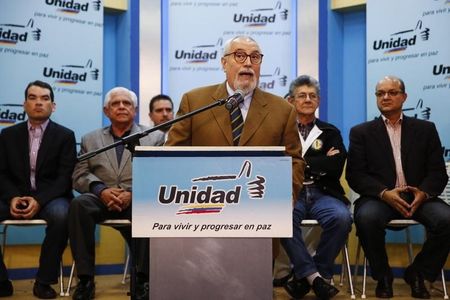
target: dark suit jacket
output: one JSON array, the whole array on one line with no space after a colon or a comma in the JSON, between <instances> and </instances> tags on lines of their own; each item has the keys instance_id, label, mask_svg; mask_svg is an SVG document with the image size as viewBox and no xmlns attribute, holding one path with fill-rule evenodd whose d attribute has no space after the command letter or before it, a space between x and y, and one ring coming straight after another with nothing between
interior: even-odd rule
<instances>
[{"instance_id":1,"label":"dark suit jacket","mask_svg":"<svg viewBox=\"0 0 450 300\"><path fill-rule=\"evenodd\" d=\"M239 142L239 146L285 146L287 155L291 156L293 161L293 192L296 200L303 182L304 161L301 157L301 147L296 124L296 111L288 102L281 98L257 88L254 93ZM173 125L170 129L168 139L165 145L174 146L233 146L230 116L229 111L223 106L219 106L186 119ZM219 99L223 99L228 96L225 82L218 85L214 85L195 89L183 95L177 115L182 115L211 103Z\"/></svg>"},{"instance_id":2,"label":"dark suit jacket","mask_svg":"<svg viewBox=\"0 0 450 300\"><path fill-rule=\"evenodd\" d=\"M30 174L29 141L27 122L23 122L13 126L3 129L0 134L0 199L8 203L13 197L20 196L33 196L39 203L41 207L53 199L60 197L72 197L72 193L71 178L76 159L75 137L73 131L62 126L54 122L50 121L44 133L38 153L36 165L36 191L31 191Z\"/></svg>"},{"instance_id":3,"label":"dark suit jacket","mask_svg":"<svg viewBox=\"0 0 450 300\"><path fill-rule=\"evenodd\" d=\"M304 156L307 166L305 170L306 181L308 176L312 176L316 184L326 193L348 204L349 202L340 183L340 179L344 166L347 154L339 129L333 125L316 119L315 124L322 132L316 139L317 143L313 143L306 151ZM339 151L338 154L331 156L327 156L327 152L333 147ZM323 175L318 177L317 175L322 173Z\"/></svg>"},{"instance_id":4,"label":"dark suit jacket","mask_svg":"<svg viewBox=\"0 0 450 300\"><path fill-rule=\"evenodd\" d=\"M347 181L352 189L362 196L377 197L385 189L395 189L396 177L395 164L389 137L382 117L353 127L350 133L350 141L346 174ZM448 178L446 172L441 143L434 123L404 116L402 124L401 145L401 155L402 165L406 181L408 185L417 187L432 197L440 195L447 184Z\"/></svg>"}]
</instances>

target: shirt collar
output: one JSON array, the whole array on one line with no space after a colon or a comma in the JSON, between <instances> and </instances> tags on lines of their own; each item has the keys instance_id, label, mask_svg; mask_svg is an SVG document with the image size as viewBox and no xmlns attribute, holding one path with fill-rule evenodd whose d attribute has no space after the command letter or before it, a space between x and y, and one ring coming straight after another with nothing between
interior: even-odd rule
<instances>
[{"instance_id":1,"label":"shirt collar","mask_svg":"<svg viewBox=\"0 0 450 300\"><path fill-rule=\"evenodd\" d=\"M253 96L254 90L252 90L252 91L244 95L244 101L239 104L241 105L238 105L242 108L243 107L248 110ZM235 92L228 83L227 81L226 83L226 87L228 95L229 96L234 95Z\"/></svg>"},{"instance_id":2,"label":"shirt collar","mask_svg":"<svg viewBox=\"0 0 450 300\"><path fill-rule=\"evenodd\" d=\"M300 127L313 128L316 122L316 119L314 119L314 120L306 124L299 123L298 126Z\"/></svg>"},{"instance_id":3,"label":"shirt collar","mask_svg":"<svg viewBox=\"0 0 450 300\"><path fill-rule=\"evenodd\" d=\"M48 118L46 121L39 125L38 126L39 127L41 128L42 132L44 132L49 123L50 120ZM33 126L28 119L27 124L28 131L29 130L31 130L37 127L37 126Z\"/></svg>"},{"instance_id":4,"label":"shirt collar","mask_svg":"<svg viewBox=\"0 0 450 300\"><path fill-rule=\"evenodd\" d=\"M111 125L109 129L111 135L112 135L114 139L120 139L128 136L129 135L130 135L132 129L131 128L124 133L121 137L116 136L113 131Z\"/></svg>"},{"instance_id":5,"label":"shirt collar","mask_svg":"<svg viewBox=\"0 0 450 300\"><path fill-rule=\"evenodd\" d=\"M381 115L383 121L385 125L391 125L393 126L397 124L401 125L403 120L403 112L400 116L399 120L398 120L393 124L391 123L389 119L388 119L383 115Z\"/></svg>"}]
</instances>

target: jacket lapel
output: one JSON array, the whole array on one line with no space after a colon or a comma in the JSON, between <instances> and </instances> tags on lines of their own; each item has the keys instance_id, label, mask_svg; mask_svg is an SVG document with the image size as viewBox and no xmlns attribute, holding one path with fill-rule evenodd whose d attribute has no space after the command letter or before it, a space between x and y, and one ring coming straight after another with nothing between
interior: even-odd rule
<instances>
[{"instance_id":1,"label":"jacket lapel","mask_svg":"<svg viewBox=\"0 0 450 300\"><path fill-rule=\"evenodd\" d=\"M257 130L265 119L268 113L267 102L262 96L260 88L256 88L254 92L253 96L247 116L245 120L243 129L241 137L238 145L245 145Z\"/></svg>"},{"instance_id":2,"label":"jacket lapel","mask_svg":"<svg viewBox=\"0 0 450 300\"><path fill-rule=\"evenodd\" d=\"M25 121L18 128L17 151L22 155L18 156L23 159L23 169L25 173L25 176L29 178L30 176L30 166L29 145L28 123L29 122ZM29 179L27 182L29 183Z\"/></svg>"},{"instance_id":3,"label":"jacket lapel","mask_svg":"<svg viewBox=\"0 0 450 300\"><path fill-rule=\"evenodd\" d=\"M118 169L119 169L117 161L116 151L115 148L113 148L106 151L105 154L107 158L111 165L112 169L116 175L117 173L118 175ZM110 132L110 128L109 126L105 128L104 127L103 133L101 137L102 141L102 145L104 146L112 144L114 141L112 136Z\"/></svg>"},{"instance_id":4,"label":"jacket lapel","mask_svg":"<svg viewBox=\"0 0 450 300\"><path fill-rule=\"evenodd\" d=\"M302 145L302 157L304 157L306 152L308 151L314 141L322 134L322 130L316 125L314 125L311 131L308 135L306 141L304 141L302 136L299 131L299 134Z\"/></svg>"},{"instance_id":5,"label":"jacket lapel","mask_svg":"<svg viewBox=\"0 0 450 300\"><path fill-rule=\"evenodd\" d=\"M121 161L118 172L119 174L123 171L129 160L131 160L131 153L126 147L123 152ZM134 122L130 132L130 135L132 135L140 131L140 129Z\"/></svg>"},{"instance_id":6,"label":"jacket lapel","mask_svg":"<svg viewBox=\"0 0 450 300\"><path fill-rule=\"evenodd\" d=\"M50 119L49 122L47 126L45 131L44 131L40 146L39 145L38 155L36 161L36 174L40 168L45 160L46 156L46 155L50 150L52 142L52 138L54 135L55 129L55 125ZM25 148L29 150L29 146Z\"/></svg>"},{"instance_id":7,"label":"jacket lapel","mask_svg":"<svg viewBox=\"0 0 450 300\"><path fill-rule=\"evenodd\" d=\"M402 132L401 135L401 157L402 165L405 176L406 178L406 173L407 173L405 169L409 164L407 162L408 158L408 154L409 154L411 150L407 150L412 146L410 145L414 145L414 133L415 131L413 122L409 122L409 118L403 115L403 119L401 127Z\"/></svg>"},{"instance_id":8,"label":"jacket lapel","mask_svg":"<svg viewBox=\"0 0 450 300\"><path fill-rule=\"evenodd\" d=\"M230 146L233 146L232 137L231 122L230 117L230 113L224 106L220 106L210 110L216 121L219 127L226 138ZM220 85L212 96L214 102L215 101L229 97L226 88L226 84L224 83Z\"/></svg>"},{"instance_id":9,"label":"jacket lapel","mask_svg":"<svg viewBox=\"0 0 450 300\"><path fill-rule=\"evenodd\" d=\"M374 136L377 140L378 138L378 144L380 148L380 152L389 154L388 155L388 159L391 169L395 171L395 163L393 155L393 150L390 141L388 133L382 117L380 117L375 121Z\"/></svg>"}]
</instances>

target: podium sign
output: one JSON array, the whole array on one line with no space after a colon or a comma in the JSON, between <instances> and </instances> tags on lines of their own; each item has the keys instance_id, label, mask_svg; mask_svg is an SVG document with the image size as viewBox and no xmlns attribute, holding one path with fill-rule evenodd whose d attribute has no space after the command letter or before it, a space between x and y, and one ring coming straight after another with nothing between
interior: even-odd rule
<instances>
[{"instance_id":1,"label":"podium sign","mask_svg":"<svg viewBox=\"0 0 450 300\"><path fill-rule=\"evenodd\" d=\"M138 146L133 161L133 188L132 233L134 237L292 237L292 162L290 157L284 155L284 147L150 147Z\"/></svg>"}]
</instances>

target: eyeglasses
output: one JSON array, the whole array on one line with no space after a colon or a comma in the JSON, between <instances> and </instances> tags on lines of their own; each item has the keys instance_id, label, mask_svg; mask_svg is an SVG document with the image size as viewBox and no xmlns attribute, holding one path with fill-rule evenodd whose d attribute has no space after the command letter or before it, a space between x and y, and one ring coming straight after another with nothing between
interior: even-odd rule
<instances>
[{"instance_id":1,"label":"eyeglasses","mask_svg":"<svg viewBox=\"0 0 450 300\"><path fill-rule=\"evenodd\" d=\"M257 52L256 52L249 54L248 54L243 51L236 51L224 55L224 57L231 55L234 55L234 58L236 62L240 63L244 63L247 59L247 57L250 57L250 62L255 65L261 64L263 56L264 55Z\"/></svg>"},{"instance_id":2,"label":"eyeglasses","mask_svg":"<svg viewBox=\"0 0 450 300\"><path fill-rule=\"evenodd\" d=\"M297 99L304 101L305 100L309 97L310 100L315 101L317 100L318 96L314 93L308 93L310 94L305 93L301 93L296 95L295 94L294 98Z\"/></svg>"},{"instance_id":3,"label":"eyeglasses","mask_svg":"<svg viewBox=\"0 0 450 300\"><path fill-rule=\"evenodd\" d=\"M375 93L376 97L381 98L385 97L386 93L389 97L394 97L400 94L403 94L403 91L395 90L391 90L389 91L376 91Z\"/></svg>"}]
</instances>

